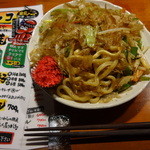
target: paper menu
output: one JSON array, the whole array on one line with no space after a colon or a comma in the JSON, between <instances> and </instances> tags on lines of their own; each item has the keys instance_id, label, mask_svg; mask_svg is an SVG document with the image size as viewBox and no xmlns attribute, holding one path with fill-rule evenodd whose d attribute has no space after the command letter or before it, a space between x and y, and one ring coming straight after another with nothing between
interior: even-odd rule
<instances>
[{"instance_id":1,"label":"paper menu","mask_svg":"<svg viewBox=\"0 0 150 150\"><path fill-rule=\"evenodd\" d=\"M30 96L32 100L30 101L29 102L27 112L25 124L25 128L35 128L48 127L49 125L48 121L49 117L49 115L53 115L54 110L53 103L53 102L51 103L49 95L46 94L42 89L37 86L38 87L31 88L31 92L32 91ZM43 142L47 143L47 145L40 145L26 146L27 141L25 141L29 138L36 138L34 137L23 137L22 142L21 150L32 149L46 147L48 147L48 138L47 140L29 142L27 143L32 143L39 142L37 143ZM23 133L27 133L29 132L25 132ZM49 113L51 114L48 114Z\"/></svg>"},{"instance_id":2,"label":"paper menu","mask_svg":"<svg viewBox=\"0 0 150 150\"><path fill-rule=\"evenodd\" d=\"M29 63L27 57L27 47L32 34L33 30L36 25L40 20L43 15L43 10L42 5L37 5L35 6L21 7L0 9L0 149L22 149L22 143L24 127L26 122L26 128L30 125L32 126L33 120L37 120L38 124L42 126L40 122L41 122L44 117L40 118L39 114L42 108L43 107L35 106L38 104L34 100L34 90L30 87L32 87L32 82L29 71ZM26 111L27 113L27 117L31 116L34 114L38 115L31 121L28 117L26 121ZM42 124L46 126L48 120L44 119ZM30 101L34 101L33 105ZM28 108L28 104L29 104L31 108Z\"/></svg>"}]
</instances>

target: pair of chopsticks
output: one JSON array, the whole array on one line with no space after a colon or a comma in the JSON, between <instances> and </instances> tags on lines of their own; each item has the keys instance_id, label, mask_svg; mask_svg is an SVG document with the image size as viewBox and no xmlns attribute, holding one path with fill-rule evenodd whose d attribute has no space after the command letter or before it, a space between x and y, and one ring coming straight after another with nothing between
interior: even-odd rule
<instances>
[{"instance_id":1,"label":"pair of chopsticks","mask_svg":"<svg viewBox=\"0 0 150 150\"><path fill-rule=\"evenodd\" d=\"M49 136L47 137L57 136L73 138L94 137L104 137L109 136L107 137L126 136L148 136L150 140L150 122L138 122L136 123L127 123L113 124L95 125L74 126L60 127L55 127L37 128L25 129L25 131L30 132L35 132L33 133L27 133L23 135L25 136ZM70 130L74 130L75 131L68 132L49 132L55 130L64 131ZM94 131L90 131L96 129L106 129L108 130L97 131L99 130ZM77 130L91 130L89 131L76 131ZM37 133L37 131L45 131L43 132L41 132ZM48 131L48 132L44 132L46 131Z\"/></svg>"}]
</instances>

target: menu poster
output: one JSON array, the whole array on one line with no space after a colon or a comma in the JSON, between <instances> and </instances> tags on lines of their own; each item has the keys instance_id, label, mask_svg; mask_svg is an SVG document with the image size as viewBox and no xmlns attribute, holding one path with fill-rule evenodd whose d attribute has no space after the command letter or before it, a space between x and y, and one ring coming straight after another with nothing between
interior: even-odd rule
<instances>
[{"instance_id":1,"label":"menu poster","mask_svg":"<svg viewBox=\"0 0 150 150\"><path fill-rule=\"evenodd\" d=\"M32 82L29 71L29 64L27 56L27 47L32 34L34 28L40 20L43 15L42 5L37 5L35 6L30 6L11 8L0 9L0 149L21 149L21 144L23 136L25 123L26 119L26 114L29 102L33 96L33 90L31 90Z\"/></svg>"}]
</instances>

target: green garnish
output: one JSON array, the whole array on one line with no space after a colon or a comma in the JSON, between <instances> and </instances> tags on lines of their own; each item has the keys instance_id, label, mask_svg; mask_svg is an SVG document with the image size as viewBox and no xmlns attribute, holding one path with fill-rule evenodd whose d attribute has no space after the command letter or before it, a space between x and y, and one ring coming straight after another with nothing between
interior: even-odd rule
<instances>
[{"instance_id":1,"label":"green garnish","mask_svg":"<svg viewBox=\"0 0 150 150\"><path fill-rule=\"evenodd\" d=\"M51 16L58 16L56 17L61 16L63 15L64 16L69 14L67 13L76 13L79 11L77 9L63 8L61 9L56 9L51 12Z\"/></svg>"},{"instance_id":2,"label":"green garnish","mask_svg":"<svg viewBox=\"0 0 150 150\"><path fill-rule=\"evenodd\" d=\"M61 14L65 13L65 14L69 11L71 11L71 9L56 9L52 11L51 14L52 16Z\"/></svg>"},{"instance_id":3,"label":"green garnish","mask_svg":"<svg viewBox=\"0 0 150 150\"><path fill-rule=\"evenodd\" d=\"M132 84L131 82L126 83L128 84L123 84L118 90L119 93L124 91L133 85Z\"/></svg>"},{"instance_id":4,"label":"green garnish","mask_svg":"<svg viewBox=\"0 0 150 150\"><path fill-rule=\"evenodd\" d=\"M128 50L124 50L125 57L127 58L128 56Z\"/></svg>"},{"instance_id":5,"label":"green garnish","mask_svg":"<svg viewBox=\"0 0 150 150\"><path fill-rule=\"evenodd\" d=\"M71 48L70 47L66 47L65 50L65 57L68 57L70 53Z\"/></svg>"},{"instance_id":6,"label":"green garnish","mask_svg":"<svg viewBox=\"0 0 150 150\"><path fill-rule=\"evenodd\" d=\"M123 70L123 75L128 76L133 74L133 72L130 67L126 67L124 71Z\"/></svg>"},{"instance_id":7,"label":"green garnish","mask_svg":"<svg viewBox=\"0 0 150 150\"><path fill-rule=\"evenodd\" d=\"M140 81L150 81L150 77L142 76L141 78L140 76Z\"/></svg>"},{"instance_id":8,"label":"green garnish","mask_svg":"<svg viewBox=\"0 0 150 150\"><path fill-rule=\"evenodd\" d=\"M127 43L128 43L127 38L126 36L123 36L122 40Z\"/></svg>"},{"instance_id":9,"label":"green garnish","mask_svg":"<svg viewBox=\"0 0 150 150\"><path fill-rule=\"evenodd\" d=\"M44 20L39 28L39 32L42 33L40 32L45 32L49 27L49 25L54 21L50 20Z\"/></svg>"},{"instance_id":10,"label":"green garnish","mask_svg":"<svg viewBox=\"0 0 150 150\"><path fill-rule=\"evenodd\" d=\"M139 20L139 18L133 18L132 20L134 21L135 20Z\"/></svg>"},{"instance_id":11,"label":"green garnish","mask_svg":"<svg viewBox=\"0 0 150 150\"><path fill-rule=\"evenodd\" d=\"M131 47L130 53L134 55L136 57L138 54L138 47Z\"/></svg>"},{"instance_id":12,"label":"green garnish","mask_svg":"<svg viewBox=\"0 0 150 150\"><path fill-rule=\"evenodd\" d=\"M137 43L138 43L138 47L141 49L142 48L142 44L141 40L138 40Z\"/></svg>"}]
</instances>

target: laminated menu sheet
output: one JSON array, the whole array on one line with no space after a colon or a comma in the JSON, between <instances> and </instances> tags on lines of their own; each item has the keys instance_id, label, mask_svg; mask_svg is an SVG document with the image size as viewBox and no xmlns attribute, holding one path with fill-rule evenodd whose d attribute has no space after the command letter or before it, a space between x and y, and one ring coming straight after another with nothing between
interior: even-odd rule
<instances>
[{"instance_id":1,"label":"laminated menu sheet","mask_svg":"<svg viewBox=\"0 0 150 150\"><path fill-rule=\"evenodd\" d=\"M16 149L14 150L21 149L28 149L23 141L24 137L24 127L28 128L31 127L43 127L47 126L47 117L42 113L43 107L38 105L37 104L34 93L34 90L32 86L32 82L29 69L29 62L27 56L27 47L31 37L34 28L40 20L43 15L43 10L42 5L36 5L34 6L27 6L21 7L0 9L0 149Z\"/></svg>"}]
</instances>

